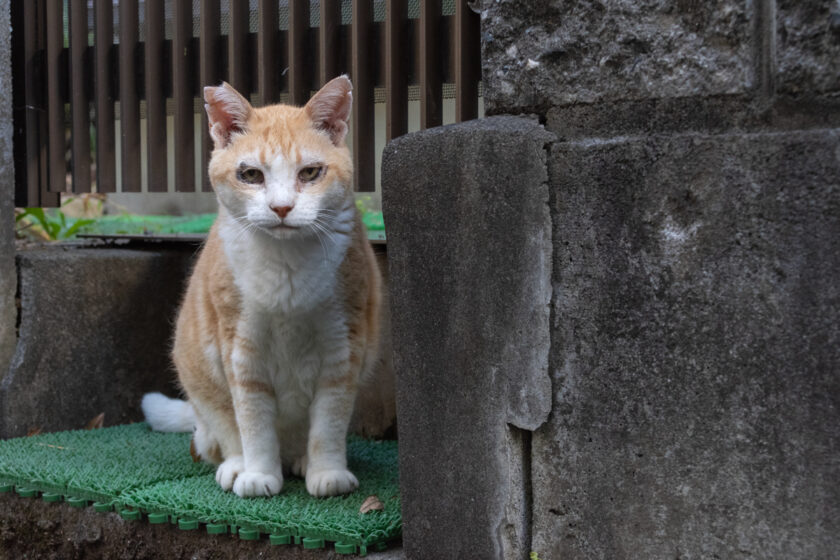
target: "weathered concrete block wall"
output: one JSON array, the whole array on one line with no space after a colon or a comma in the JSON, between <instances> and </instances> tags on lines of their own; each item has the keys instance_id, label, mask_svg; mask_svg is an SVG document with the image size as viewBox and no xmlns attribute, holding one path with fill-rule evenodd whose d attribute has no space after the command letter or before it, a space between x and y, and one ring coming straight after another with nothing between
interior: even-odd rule
<instances>
[{"instance_id":1,"label":"weathered concrete block wall","mask_svg":"<svg viewBox=\"0 0 840 560\"><path fill-rule=\"evenodd\" d=\"M509 1L482 3L483 61L486 109L493 114L527 107L541 114L558 105L590 103L613 99L638 99L735 94L746 92L756 82L756 70L752 64L750 2L743 0L720 0L711 2L640 0L628 2L598 0L533 2Z\"/></svg>"},{"instance_id":2,"label":"weathered concrete block wall","mask_svg":"<svg viewBox=\"0 0 840 560\"><path fill-rule=\"evenodd\" d=\"M840 397L840 252L840 130L646 138L589 145L557 142L550 153L554 239L553 412L549 422L533 434L533 548L543 558L830 558L840 547Z\"/></svg>"},{"instance_id":3,"label":"weathered concrete block wall","mask_svg":"<svg viewBox=\"0 0 840 560\"><path fill-rule=\"evenodd\" d=\"M481 2L483 79L485 87L485 106L488 114L535 113L547 121L547 127L564 138L693 131L712 131L761 127L780 128L838 125L838 92L840 88L840 6L833 0L734 0L658 2L651 0L618 1L614 0L550 0L543 2L514 0L488 1Z\"/></svg>"},{"instance_id":4,"label":"weathered concrete block wall","mask_svg":"<svg viewBox=\"0 0 840 560\"><path fill-rule=\"evenodd\" d=\"M523 139L491 118L483 137L475 124L422 133L390 144L382 171L393 274L395 357L397 363L407 558L443 557L524 558L532 550L543 560L650 558L834 558L840 545L840 297L840 4L833 0L731 0L670 2L601 0L481 1L484 100L489 114L528 114L546 125L532 156L512 156ZM516 327L518 307L509 309L509 322L497 322L501 282L535 284L534 247L497 233L544 222L543 214L517 216L519 223L490 219L501 207L525 205L544 160L552 250L550 323L530 322L528 331ZM545 423L524 428L505 417L508 379L529 379L541 366L501 360L513 348L523 353L548 333L551 410ZM516 527L520 547L484 546L503 527ZM524 507L511 508L505 498L518 486ZM493 482L480 483L476 471Z\"/></svg>"},{"instance_id":5,"label":"weathered concrete block wall","mask_svg":"<svg viewBox=\"0 0 840 560\"><path fill-rule=\"evenodd\" d=\"M485 100L490 113L537 113L556 136L548 160L554 246L552 352L553 408L549 422L534 433L532 444L533 548L543 558L687 558L748 556L766 558L831 557L840 546L840 493L831 482L840 476L840 294L835 280L840 274L840 133L840 4L832 0L676 2L553 1L535 3L512 1L482 3Z\"/></svg>"},{"instance_id":6,"label":"weathered concrete block wall","mask_svg":"<svg viewBox=\"0 0 840 560\"><path fill-rule=\"evenodd\" d=\"M192 260L193 249L148 251L98 248L90 249L56 247L21 252L18 257L20 281L20 319L16 349L10 368L0 380L0 437L22 436L35 427L45 431L80 429L97 414L104 412L107 425L142 420L138 399L147 391L165 389L173 393L175 374L168 355L174 316Z\"/></svg>"}]
</instances>

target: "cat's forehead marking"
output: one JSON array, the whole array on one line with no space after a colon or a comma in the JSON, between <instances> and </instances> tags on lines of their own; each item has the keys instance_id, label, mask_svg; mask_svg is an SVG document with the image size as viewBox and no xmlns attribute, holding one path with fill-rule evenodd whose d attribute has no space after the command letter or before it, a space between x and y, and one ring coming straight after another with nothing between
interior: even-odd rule
<instances>
[{"instance_id":1,"label":"cat's forehead marking","mask_svg":"<svg viewBox=\"0 0 840 560\"><path fill-rule=\"evenodd\" d=\"M304 166L322 162L324 157L316 151L311 150L295 145L291 154L279 149L264 155L262 161L265 166L271 168L291 166L296 167Z\"/></svg>"},{"instance_id":2,"label":"cat's forehead marking","mask_svg":"<svg viewBox=\"0 0 840 560\"><path fill-rule=\"evenodd\" d=\"M318 163L323 161L323 155L315 151L309 150L305 148L301 148L299 152L298 159L298 163L301 165L309 165L314 163Z\"/></svg>"}]
</instances>

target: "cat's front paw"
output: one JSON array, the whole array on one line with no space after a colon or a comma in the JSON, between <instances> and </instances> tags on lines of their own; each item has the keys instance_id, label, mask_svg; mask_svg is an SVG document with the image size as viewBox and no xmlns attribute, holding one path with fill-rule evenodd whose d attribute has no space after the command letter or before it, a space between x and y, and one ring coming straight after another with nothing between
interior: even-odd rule
<instances>
[{"instance_id":1,"label":"cat's front paw","mask_svg":"<svg viewBox=\"0 0 840 560\"><path fill-rule=\"evenodd\" d=\"M306 474L306 483L307 491L312 495L318 497L334 496L351 492L358 487L358 480L351 472L345 469L334 469L336 470L308 471Z\"/></svg>"},{"instance_id":2,"label":"cat's front paw","mask_svg":"<svg viewBox=\"0 0 840 560\"><path fill-rule=\"evenodd\" d=\"M233 492L241 497L268 496L276 495L281 491L283 484L283 478L280 472L274 474L255 471L244 471L238 475L233 485Z\"/></svg>"},{"instance_id":3,"label":"cat's front paw","mask_svg":"<svg viewBox=\"0 0 840 560\"><path fill-rule=\"evenodd\" d=\"M216 471L215 478L217 482L223 490L228 491L233 487L234 483L238 476L244 469L244 458L240 455L235 455L224 460L219 466Z\"/></svg>"}]
</instances>

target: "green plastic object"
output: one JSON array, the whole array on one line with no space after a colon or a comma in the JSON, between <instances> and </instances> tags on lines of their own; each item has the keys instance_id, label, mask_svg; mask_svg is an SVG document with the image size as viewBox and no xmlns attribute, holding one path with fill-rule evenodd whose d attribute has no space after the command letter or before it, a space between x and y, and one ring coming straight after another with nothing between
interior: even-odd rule
<instances>
[{"instance_id":1,"label":"green plastic object","mask_svg":"<svg viewBox=\"0 0 840 560\"><path fill-rule=\"evenodd\" d=\"M108 236L113 235L140 235L203 234L208 233L216 217L216 213L201 214L180 216L162 215L143 215L127 214L107 215L96 218L90 223L81 227L77 233ZM362 220L365 225L371 239L385 239L385 228L382 212L365 209L362 213Z\"/></svg>"},{"instance_id":2,"label":"green plastic object","mask_svg":"<svg viewBox=\"0 0 840 560\"><path fill-rule=\"evenodd\" d=\"M323 548L325 547L325 543L324 539L320 538L309 538L305 537L302 539L303 549L312 549Z\"/></svg>"},{"instance_id":3,"label":"green plastic object","mask_svg":"<svg viewBox=\"0 0 840 560\"><path fill-rule=\"evenodd\" d=\"M351 543L335 542L335 549L336 553L341 554L356 554L356 545Z\"/></svg>"},{"instance_id":4,"label":"green plastic object","mask_svg":"<svg viewBox=\"0 0 840 560\"><path fill-rule=\"evenodd\" d=\"M124 519L130 521L136 521L142 519L142 513L138 510L124 509L120 511L120 516Z\"/></svg>"},{"instance_id":5,"label":"green plastic object","mask_svg":"<svg viewBox=\"0 0 840 560\"><path fill-rule=\"evenodd\" d=\"M228 525L224 523L208 523L206 526L206 530L208 534L226 534L228 531Z\"/></svg>"},{"instance_id":6,"label":"green plastic object","mask_svg":"<svg viewBox=\"0 0 840 560\"><path fill-rule=\"evenodd\" d=\"M307 494L304 481L296 477L286 478L281 494L270 498L243 499L222 490L215 481L213 466L202 462L194 463L189 452L190 434L153 432L142 423L100 429L40 434L29 437L0 441L0 479L7 486L65 495L69 504L84 508L89 503L118 504L116 511L134 510L167 514L174 525L181 519L194 521L195 525L225 524L233 535L242 526L275 537L272 542L303 542L303 538L332 543L353 544L358 551L372 549L376 544L398 538L402 534L396 441L370 441L355 437L348 438L348 465L360 481L359 490L344 497L315 498ZM374 515L359 515L360 505L371 495L377 495L386 507Z\"/></svg>"},{"instance_id":7,"label":"green plastic object","mask_svg":"<svg viewBox=\"0 0 840 560\"><path fill-rule=\"evenodd\" d=\"M178 528L182 530L194 530L198 529L199 525L199 520L183 518L178 520Z\"/></svg>"},{"instance_id":8,"label":"green plastic object","mask_svg":"<svg viewBox=\"0 0 840 560\"><path fill-rule=\"evenodd\" d=\"M269 540L270 544L275 545L287 545L291 544L292 540L291 536L289 535L269 534Z\"/></svg>"},{"instance_id":9,"label":"green plastic object","mask_svg":"<svg viewBox=\"0 0 840 560\"><path fill-rule=\"evenodd\" d=\"M109 512L114 510L114 504L110 502L96 502L92 505L95 511L101 513Z\"/></svg>"},{"instance_id":10,"label":"green plastic object","mask_svg":"<svg viewBox=\"0 0 840 560\"><path fill-rule=\"evenodd\" d=\"M260 534L258 530L250 528L243 528L245 527L239 529L238 533L240 540L259 540Z\"/></svg>"},{"instance_id":11,"label":"green plastic object","mask_svg":"<svg viewBox=\"0 0 840 560\"><path fill-rule=\"evenodd\" d=\"M42 501L50 503L60 502L62 499L62 494L46 492L42 494Z\"/></svg>"},{"instance_id":12,"label":"green plastic object","mask_svg":"<svg viewBox=\"0 0 840 560\"><path fill-rule=\"evenodd\" d=\"M167 513L162 513L156 512L158 513L149 513L148 518L148 522L151 524L165 524L169 521L169 517Z\"/></svg>"},{"instance_id":13,"label":"green plastic object","mask_svg":"<svg viewBox=\"0 0 840 560\"><path fill-rule=\"evenodd\" d=\"M16 491L19 496L29 498L36 497L38 492L34 489L25 487L16 487Z\"/></svg>"},{"instance_id":14,"label":"green plastic object","mask_svg":"<svg viewBox=\"0 0 840 560\"><path fill-rule=\"evenodd\" d=\"M208 232L216 217L215 213L182 216L121 214L100 216L93 222L82 227L78 232L84 234L117 235L134 234L132 235L149 234L199 234Z\"/></svg>"}]
</instances>

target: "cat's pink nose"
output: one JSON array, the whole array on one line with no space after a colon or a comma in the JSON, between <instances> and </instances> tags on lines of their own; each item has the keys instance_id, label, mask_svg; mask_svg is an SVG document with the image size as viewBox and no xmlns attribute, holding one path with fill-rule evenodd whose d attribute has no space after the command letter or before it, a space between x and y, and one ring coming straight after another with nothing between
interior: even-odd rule
<instances>
[{"instance_id":1,"label":"cat's pink nose","mask_svg":"<svg viewBox=\"0 0 840 560\"><path fill-rule=\"evenodd\" d=\"M271 210L281 218L285 218L288 214L293 208L293 206L279 206L281 207L274 206L270 206Z\"/></svg>"}]
</instances>

